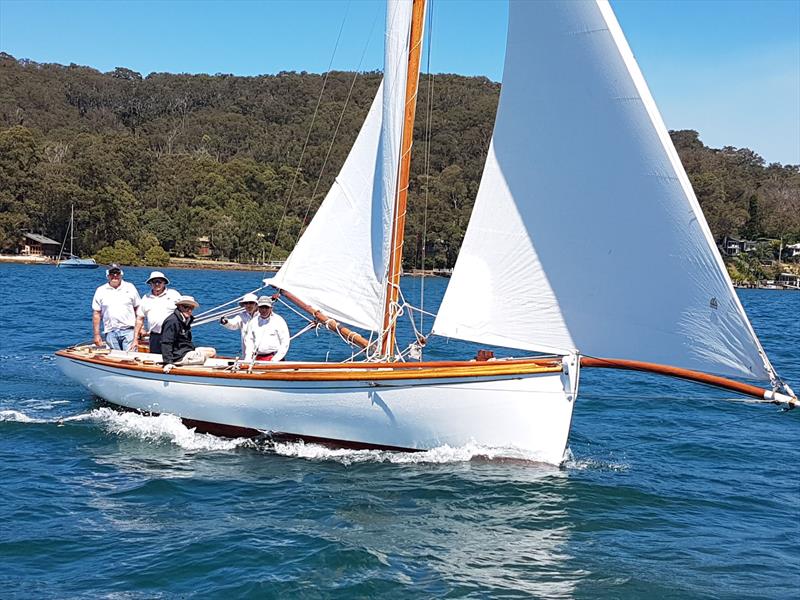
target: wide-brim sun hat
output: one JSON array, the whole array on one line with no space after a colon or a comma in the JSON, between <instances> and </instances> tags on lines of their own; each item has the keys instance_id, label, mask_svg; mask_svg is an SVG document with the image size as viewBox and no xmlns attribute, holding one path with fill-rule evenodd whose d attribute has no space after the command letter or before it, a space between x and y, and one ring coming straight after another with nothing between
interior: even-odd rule
<instances>
[{"instance_id":1,"label":"wide-brim sun hat","mask_svg":"<svg viewBox=\"0 0 800 600\"><path fill-rule=\"evenodd\" d=\"M248 293L243 296L239 302L240 305L243 304L251 302L256 303L258 300L257 296L253 293Z\"/></svg>"},{"instance_id":2,"label":"wide-brim sun hat","mask_svg":"<svg viewBox=\"0 0 800 600\"><path fill-rule=\"evenodd\" d=\"M272 307L273 305L273 301L271 297L267 296L262 296L258 298L257 303L259 307L265 306Z\"/></svg>"},{"instance_id":3,"label":"wide-brim sun hat","mask_svg":"<svg viewBox=\"0 0 800 600\"><path fill-rule=\"evenodd\" d=\"M158 271L153 271L145 282L149 285L151 281L155 279L163 279L167 285L171 282L169 280L162 272Z\"/></svg>"},{"instance_id":4,"label":"wide-brim sun hat","mask_svg":"<svg viewBox=\"0 0 800 600\"><path fill-rule=\"evenodd\" d=\"M193 296L187 295L181 295L175 302L176 306L182 305L190 305L196 308L199 306L199 303L195 300Z\"/></svg>"}]
</instances>

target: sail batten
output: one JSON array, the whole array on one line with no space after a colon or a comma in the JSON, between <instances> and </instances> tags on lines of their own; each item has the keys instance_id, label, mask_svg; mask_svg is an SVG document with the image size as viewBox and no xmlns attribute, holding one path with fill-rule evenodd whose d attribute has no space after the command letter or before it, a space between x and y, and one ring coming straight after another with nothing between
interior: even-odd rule
<instances>
[{"instance_id":1,"label":"sail batten","mask_svg":"<svg viewBox=\"0 0 800 600\"><path fill-rule=\"evenodd\" d=\"M768 380L774 375L731 284L700 207L642 75L607 2L512 2L503 84L492 140L470 225L433 329L435 334L524 349L576 349L586 355L641 360L725 375Z\"/></svg>"}]
</instances>

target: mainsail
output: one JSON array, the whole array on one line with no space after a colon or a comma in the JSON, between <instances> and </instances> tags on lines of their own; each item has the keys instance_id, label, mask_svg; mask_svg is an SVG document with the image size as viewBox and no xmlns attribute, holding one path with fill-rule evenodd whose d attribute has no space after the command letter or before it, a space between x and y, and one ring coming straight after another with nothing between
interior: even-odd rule
<instances>
[{"instance_id":1,"label":"mainsail","mask_svg":"<svg viewBox=\"0 0 800 600\"><path fill-rule=\"evenodd\" d=\"M283 266L270 283L276 287L287 290L332 318L373 331L381 329L392 220L403 123L412 0L391 0L387 3L384 78L354 145L338 176L312 221Z\"/></svg>"},{"instance_id":2,"label":"mainsail","mask_svg":"<svg viewBox=\"0 0 800 600\"><path fill-rule=\"evenodd\" d=\"M464 243L432 331L439 335L527 350L567 352L576 349L585 355L642 360L707 372L769 380L774 374L733 288L697 200L644 79L607 1L588 2L512 1L502 90L489 154Z\"/></svg>"}]
</instances>

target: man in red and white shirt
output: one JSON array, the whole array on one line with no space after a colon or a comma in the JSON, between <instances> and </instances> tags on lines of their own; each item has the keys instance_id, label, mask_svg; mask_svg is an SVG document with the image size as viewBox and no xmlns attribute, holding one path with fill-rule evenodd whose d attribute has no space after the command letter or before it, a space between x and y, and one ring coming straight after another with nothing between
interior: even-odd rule
<instances>
[{"instance_id":1,"label":"man in red and white shirt","mask_svg":"<svg viewBox=\"0 0 800 600\"><path fill-rule=\"evenodd\" d=\"M258 300L258 315L252 318L247 326L245 334L245 360L251 363L256 360L263 361L279 361L283 359L288 351L290 343L290 336L287 324L281 316L272 312L273 300L268 296L260 296Z\"/></svg>"}]
</instances>

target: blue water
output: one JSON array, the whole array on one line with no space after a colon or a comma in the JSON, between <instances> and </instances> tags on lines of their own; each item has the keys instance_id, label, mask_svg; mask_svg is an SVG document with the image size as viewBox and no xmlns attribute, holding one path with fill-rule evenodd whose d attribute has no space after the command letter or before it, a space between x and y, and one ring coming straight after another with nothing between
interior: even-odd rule
<instances>
[{"instance_id":1,"label":"blue water","mask_svg":"<svg viewBox=\"0 0 800 600\"><path fill-rule=\"evenodd\" d=\"M44 266L0 265L0 598L373 597L465 598L798 598L800 543L800 410L782 413L777 407L732 401L732 394L652 376L585 370L570 443L571 457L563 468L485 459L480 448L444 448L419 455L324 450L313 446L285 445L268 451L245 442L195 434L172 418L116 413L61 376L52 359L55 349L91 338L90 301L95 287L103 281L103 271L66 271ZM748 290L740 294L756 330L779 372L799 389L800 293ZM197 297L205 308L258 286L258 273L168 270L174 288ZM340 358L348 353L332 334L309 334L293 345L291 357ZM196 331L197 341L236 354L238 335L211 324ZM427 357L432 359L475 352L465 344L436 340ZM436 307L447 280L427 279L426 307ZM147 270L130 268L125 277L143 289ZM409 300L416 300L420 279L402 281ZM291 315L290 326L297 331L301 322Z\"/></svg>"}]
</instances>

